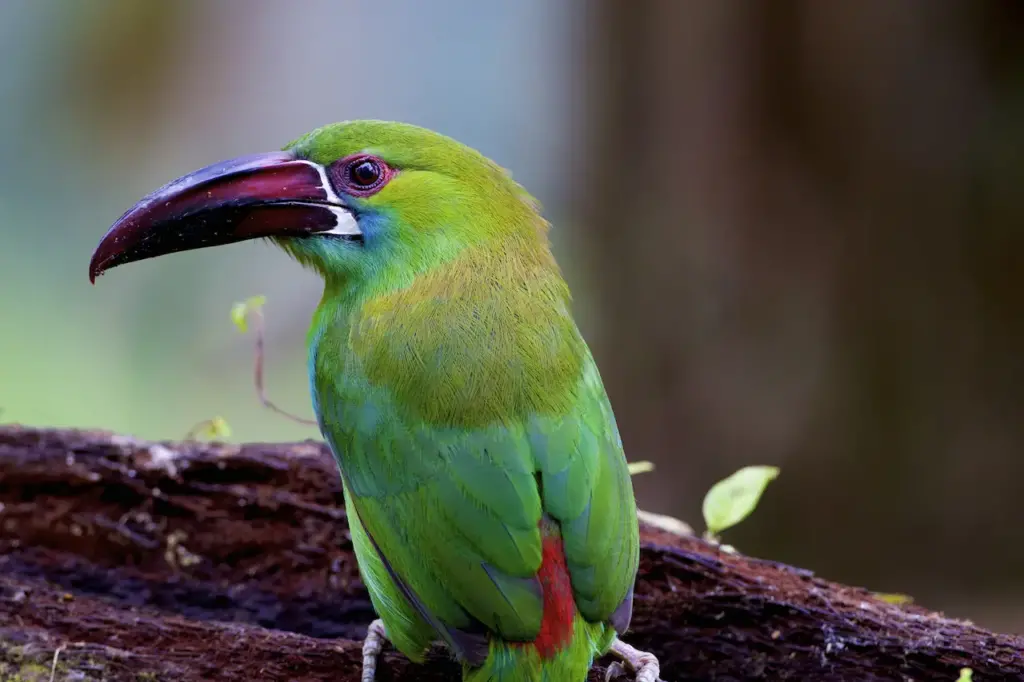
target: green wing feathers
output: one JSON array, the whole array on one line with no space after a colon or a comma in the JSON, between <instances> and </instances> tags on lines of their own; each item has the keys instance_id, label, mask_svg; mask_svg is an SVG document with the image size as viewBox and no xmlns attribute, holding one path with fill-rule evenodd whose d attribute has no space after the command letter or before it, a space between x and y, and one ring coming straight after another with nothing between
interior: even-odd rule
<instances>
[{"instance_id":1,"label":"green wing feathers","mask_svg":"<svg viewBox=\"0 0 1024 682\"><path fill-rule=\"evenodd\" d=\"M371 537L383 558L373 557L367 537L356 544L374 602L396 646L412 657L419 655L432 638L424 624L430 620L438 635L452 644L456 631L488 631L508 640L531 641L538 633L542 615L542 594L535 576L541 564L540 518L543 512L560 522L572 585L580 613L591 622L607 621L631 591L638 561L637 521L631 482L612 414L596 369L588 355L571 410L565 415L536 415L476 429L438 427L411 419L383 390L350 370L317 391L323 431L339 459L351 511L358 515L359 526L352 534ZM404 586L388 580L389 568Z\"/></svg>"},{"instance_id":2,"label":"green wing feathers","mask_svg":"<svg viewBox=\"0 0 1024 682\"><path fill-rule=\"evenodd\" d=\"M631 595L639 560L638 524L632 484L615 421L596 367L588 354L579 387L577 409L565 419L534 418L531 430L533 450L541 476L545 510L560 523L567 561L578 609L584 617L593 622L609 620L616 609ZM624 630L628 622L628 613L626 622L618 626Z\"/></svg>"}]
</instances>

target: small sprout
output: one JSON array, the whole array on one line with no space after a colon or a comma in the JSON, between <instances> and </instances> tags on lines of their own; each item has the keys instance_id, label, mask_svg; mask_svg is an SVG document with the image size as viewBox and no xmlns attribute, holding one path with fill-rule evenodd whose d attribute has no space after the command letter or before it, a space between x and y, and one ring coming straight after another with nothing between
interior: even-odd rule
<instances>
[{"instance_id":1,"label":"small sprout","mask_svg":"<svg viewBox=\"0 0 1024 682\"><path fill-rule=\"evenodd\" d=\"M210 420L210 424L208 432L210 438L229 438L231 435L231 430L225 419L219 416L217 416Z\"/></svg>"},{"instance_id":2,"label":"small sprout","mask_svg":"<svg viewBox=\"0 0 1024 682\"><path fill-rule=\"evenodd\" d=\"M649 461L640 461L636 462L628 463L628 469L631 476L634 475L653 471L655 467L653 463Z\"/></svg>"},{"instance_id":3,"label":"small sprout","mask_svg":"<svg viewBox=\"0 0 1024 682\"><path fill-rule=\"evenodd\" d=\"M242 302L237 302L231 307L230 316L232 321L242 334L248 332L248 318L250 314L259 312L266 301L266 297L262 295L255 295Z\"/></svg>"},{"instance_id":4,"label":"small sprout","mask_svg":"<svg viewBox=\"0 0 1024 682\"><path fill-rule=\"evenodd\" d=\"M708 540L714 540L718 534L742 521L754 511L767 485L779 475L779 468L770 466L748 466L717 483L710 489L703 500L702 511L707 530L705 536Z\"/></svg>"},{"instance_id":5,"label":"small sprout","mask_svg":"<svg viewBox=\"0 0 1024 682\"><path fill-rule=\"evenodd\" d=\"M255 342L254 382L258 397L261 403L267 408L298 423L314 426L318 425L317 421L302 418L292 414L280 408L267 398L264 386L264 319L262 308L266 301L266 296L258 295L232 306L230 316L237 328L243 333L248 332L248 323L251 317L254 326Z\"/></svg>"},{"instance_id":6,"label":"small sprout","mask_svg":"<svg viewBox=\"0 0 1024 682\"><path fill-rule=\"evenodd\" d=\"M968 667L960 669L958 678L956 682L973 682L973 670Z\"/></svg>"},{"instance_id":7,"label":"small sprout","mask_svg":"<svg viewBox=\"0 0 1024 682\"><path fill-rule=\"evenodd\" d=\"M211 419L203 421L198 424L190 430L185 439L187 441L195 440L201 438L212 440L223 440L231 436L231 429L227 422L223 417L218 416Z\"/></svg>"},{"instance_id":8,"label":"small sprout","mask_svg":"<svg viewBox=\"0 0 1024 682\"><path fill-rule=\"evenodd\" d=\"M184 546L183 541L188 539L187 534L177 529L168 536L164 556L165 560L172 568L187 568L201 563L203 558L191 552Z\"/></svg>"},{"instance_id":9,"label":"small sprout","mask_svg":"<svg viewBox=\"0 0 1024 682\"><path fill-rule=\"evenodd\" d=\"M65 649L65 645L60 645L55 651L53 656L51 668L50 673L50 682L54 682L57 671L58 660L61 652Z\"/></svg>"},{"instance_id":10,"label":"small sprout","mask_svg":"<svg viewBox=\"0 0 1024 682\"><path fill-rule=\"evenodd\" d=\"M897 593L883 593L877 592L872 595L882 601L890 604L899 606L912 604L914 601L913 597L909 595Z\"/></svg>"}]
</instances>

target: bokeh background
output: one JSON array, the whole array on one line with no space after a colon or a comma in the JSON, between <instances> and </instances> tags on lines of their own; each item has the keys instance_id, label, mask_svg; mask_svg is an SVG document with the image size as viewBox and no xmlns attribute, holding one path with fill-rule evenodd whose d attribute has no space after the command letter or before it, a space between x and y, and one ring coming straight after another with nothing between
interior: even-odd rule
<instances>
[{"instance_id":1,"label":"bokeh background","mask_svg":"<svg viewBox=\"0 0 1024 682\"><path fill-rule=\"evenodd\" d=\"M546 205L558 256L575 291L577 313L602 368L631 460L654 459L659 470L635 479L641 506L699 524L700 497L711 484L744 464L776 464L783 469L754 516L726 536L743 551L808 567L830 578L915 596L922 603L1000 629L1024 633L1024 4L1014 0L832 0L510 0L501 2L274 0L4 0L0 16L0 421L105 428L156 438L179 438L200 420L223 416L237 440L316 438L317 433L260 408L252 389L252 341L230 324L229 306L256 293L268 296L268 389L275 402L309 416L303 339L320 283L271 247L253 243L170 256L117 269L90 287L87 278L88 255L110 223L146 192L188 171L236 155L274 149L317 125L348 118L399 119L435 128L478 148L511 170Z\"/></svg>"}]
</instances>

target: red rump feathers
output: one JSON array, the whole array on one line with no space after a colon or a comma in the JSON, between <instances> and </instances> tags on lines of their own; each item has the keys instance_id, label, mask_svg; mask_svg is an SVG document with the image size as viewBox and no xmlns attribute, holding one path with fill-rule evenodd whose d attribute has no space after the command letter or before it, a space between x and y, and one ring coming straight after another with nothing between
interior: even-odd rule
<instances>
[{"instance_id":1,"label":"red rump feathers","mask_svg":"<svg viewBox=\"0 0 1024 682\"><path fill-rule=\"evenodd\" d=\"M542 563L537 575L543 589L543 612L540 630L533 643L542 659L549 659L570 643L573 635L576 608L561 538L557 526L548 519L542 519L539 525L542 533Z\"/></svg>"}]
</instances>

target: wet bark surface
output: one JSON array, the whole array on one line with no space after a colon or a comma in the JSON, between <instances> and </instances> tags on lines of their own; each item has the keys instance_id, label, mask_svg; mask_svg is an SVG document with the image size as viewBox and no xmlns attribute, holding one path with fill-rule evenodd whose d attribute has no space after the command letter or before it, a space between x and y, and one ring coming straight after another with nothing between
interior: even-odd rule
<instances>
[{"instance_id":1,"label":"wet bark surface","mask_svg":"<svg viewBox=\"0 0 1024 682\"><path fill-rule=\"evenodd\" d=\"M32 429L0 426L0 680L271 680L343 682L360 679L361 639L373 613L352 553L338 476L328 451L319 443L225 445L198 443L151 443L104 432ZM1024 679L1024 638L992 633L916 606L888 604L862 589L831 583L798 568L725 552L700 540L645 527L634 619L626 641L660 656L664 680L955 680L961 667L972 666L976 679ZM459 680L459 667L438 649L423 666L415 666L388 646L378 672L378 680ZM604 680L604 659L592 671L591 680Z\"/></svg>"}]
</instances>

